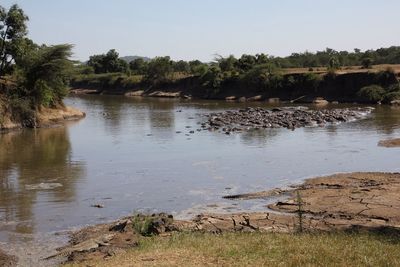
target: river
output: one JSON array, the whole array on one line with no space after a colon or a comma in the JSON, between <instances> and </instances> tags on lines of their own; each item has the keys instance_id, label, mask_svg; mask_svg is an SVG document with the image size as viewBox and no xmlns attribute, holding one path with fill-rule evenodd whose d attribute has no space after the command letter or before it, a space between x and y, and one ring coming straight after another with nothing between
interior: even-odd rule
<instances>
[{"instance_id":1,"label":"river","mask_svg":"<svg viewBox=\"0 0 400 267\"><path fill-rule=\"evenodd\" d=\"M137 212L168 212L180 217L189 217L202 211L231 212L242 210L265 210L266 200L248 201L229 201L221 199L223 195L264 190L300 182L304 178L340 172L367 171L400 171L400 150L396 148L384 148L376 146L379 140L400 136L400 109L387 106L377 106L370 116L362 120L323 127L312 127L293 130L283 129L268 129L228 135L219 132L199 131L199 123L207 119L201 114L250 106L269 107L263 103L229 103L221 101L210 101L146 98L130 98L118 96L93 96L68 97L65 102L86 112L86 118L77 122L69 122L66 126L47 129L30 129L0 135L0 245L28 244L34 240L44 240L55 233L91 224L105 222ZM335 108L348 107L343 105L331 105ZM105 207L97 208L91 205L100 205Z\"/></svg>"}]
</instances>

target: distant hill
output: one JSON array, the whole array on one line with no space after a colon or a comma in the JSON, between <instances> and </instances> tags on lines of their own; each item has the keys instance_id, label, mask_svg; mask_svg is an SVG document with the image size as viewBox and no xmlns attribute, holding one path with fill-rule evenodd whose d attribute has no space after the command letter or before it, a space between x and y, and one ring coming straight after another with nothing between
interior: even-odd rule
<instances>
[{"instance_id":1,"label":"distant hill","mask_svg":"<svg viewBox=\"0 0 400 267\"><path fill-rule=\"evenodd\" d=\"M125 56L120 58L128 63L136 59L141 58L145 61L147 61L145 62L152 60L148 57L136 56Z\"/></svg>"}]
</instances>

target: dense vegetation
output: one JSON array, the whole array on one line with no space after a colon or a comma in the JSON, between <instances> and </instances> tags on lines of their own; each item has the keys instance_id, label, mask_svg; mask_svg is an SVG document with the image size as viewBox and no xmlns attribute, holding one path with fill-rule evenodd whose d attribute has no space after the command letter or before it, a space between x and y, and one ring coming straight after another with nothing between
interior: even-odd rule
<instances>
[{"instance_id":1,"label":"dense vegetation","mask_svg":"<svg viewBox=\"0 0 400 267\"><path fill-rule=\"evenodd\" d=\"M216 98L239 92L242 95L260 94L272 97L280 97L292 99L304 95L318 94L328 87L341 86L341 81L336 79L336 72L340 69L352 65L361 65L357 68L371 68L373 63L400 63L400 47L390 47L362 52L356 48L354 52L338 51L328 48L324 51L313 53L308 52L297 54L293 54L284 58L279 58L263 54L251 55L242 55L239 59L231 55L227 57L217 56L213 62L205 63L196 60L187 62L182 60L174 61L167 57L157 57L153 59L136 58L129 62L123 61L114 49L105 54L92 56L88 62L81 65L77 68L73 83L77 87L88 87L102 89L119 89L126 90L138 88L148 90L154 88L164 89L175 86L190 86L192 95L210 98ZM400 96L400 91L392 69L388 68L382 72L374 75L366 73L361 77L352 77L348 79L357 79L350 92L337 91L334 97L344 98L348 101L361 101L366 102L389 101L396 99ZM309 67L297 73L288 75L284 70L288 67ZM363 86L377 85L369 91L359 91ZM380 86L379 92L370 94ZM349 95L341 97L342 92Z\"/></svg>"},{"instance_id":2,"label":"dense vegetation","mask_svg":"<svg viewBox=\"0 0 400 267\"><path fill-rule=\"evenodd\" d=\"M30 125L34 124L35 109L39 109L43 106L48 107L52 107L62 104L62 100L68 92L69 79L73 70L73 62L69 60L71 53L72 46L68 44L51 46L35 44L33 41L27 38L27 25L28 17L18 5L14 5L8 10L0 6L0 118L6 113L11 113L15 120L22 121L26 125Z\"/></svg>"}]
</instances>

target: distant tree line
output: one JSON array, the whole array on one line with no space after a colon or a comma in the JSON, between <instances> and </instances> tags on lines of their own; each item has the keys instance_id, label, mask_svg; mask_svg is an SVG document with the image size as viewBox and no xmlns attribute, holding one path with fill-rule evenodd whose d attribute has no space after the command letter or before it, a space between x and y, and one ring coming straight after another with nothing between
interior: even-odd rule
<instances>
[{"instance_id":1,"label":"distant tree line","mask_svg":"<svg viewBox=\"0 0 400 267\"><path fill-rule=\"evenodd\" d=\"M154 77L166 76L173 72L178 72L195 75L204 74L210 66L218 66L223 72L228 71L245 72L257 66L265 64L273 65L277 68L308 68L325 67L337 69L341 67L352 66L360 66L365 68L369 68L374 64L400 64L400 46L392 46L388 48L382 48L375 50L367 50L363 52L359 49L355 48L353 52L343 51L337 51L328 47L324 51L297 53L293 53L289 56L285 57L275 57L264 54L248 55L244 54L240 58L236 58L232 55L227 57L217 56L214 62L208 63L203 63L197 60L189 61L174 61L167 57L157 57L151 60L145 60L142 58L135 59L129 63L120 58L118 53L113 49L104 54L91 56L86 65L91 68L87 72L99 73L128 72L138 75L147 75Z\"/></svg>"},{"instance_id":2,"label":"distant tree line","mask_svg":"<svg viewBox=\"0 0 400 267\"><path fill-rule=\"evenodd\" d=\"M88 62L79 67L80 80L84 74L102 74L102 82L97 79L101 76L89 76L101 83L108 82L107 77L112 81L116 80L116 73L127 76L136 76L141 78L130 79L127 83L131 82L135 83L139 81L154 85L161 83L170 82L181 78L193 76L198 78L202 87L206 88L211 96L219 93L222 85L232 82L245 86L262 90L269 90L300 83L314 89L322 78L316 73L312 72L313 68L326 67L326 71L333 72L345 66L360 66L360 68L369 68L374 64L400 64L400 47L393 46L388 48L382 48L375 50L368 50L363 52L359 49L354 49L354 52L338 51L328 48L323 51L298 53L294 53L287 57L276 57L263 54L249 55L245 54L238 58L232 55L225 57L217 55L213 62L205 63L198 60L188 61L174 61L168 56L155 58L148 60L137 58L128 63L119 57L118 53L113 49L104 54L91 56ZM309 72L296 78L292 77L288 80L283 78L282 68L308 68ZM294 79L301 79L301 81L291 81ZM111 74L105 77L103 74Z\"/></svg>"}]
</instances>

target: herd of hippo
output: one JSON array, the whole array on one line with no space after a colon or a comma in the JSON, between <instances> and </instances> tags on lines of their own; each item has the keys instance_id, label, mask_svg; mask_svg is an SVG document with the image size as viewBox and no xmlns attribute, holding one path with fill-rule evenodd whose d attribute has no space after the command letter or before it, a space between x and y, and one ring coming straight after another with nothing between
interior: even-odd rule
<instances>
[{"instance_id":1,"label":"herd of hippo","mask_svg":"<svg viewBox=\"0 0 400 267\"><path fill-rule=\"evenodd\" d=\"M282 127L290 129L311 126L323 126L327 124L333 124L350 121L363 118L364 117L371 112L372 108L356 108L312 110L305 107L294 107L266 109L262 108L254 108L248 107L248 108L232 111L227 111L216 113L206 114L207 120L201 124L201 128L210 130L221 131L227 134L234 132L238 132L266 128L280 128Z\"/></svg>"}]
</instances>

